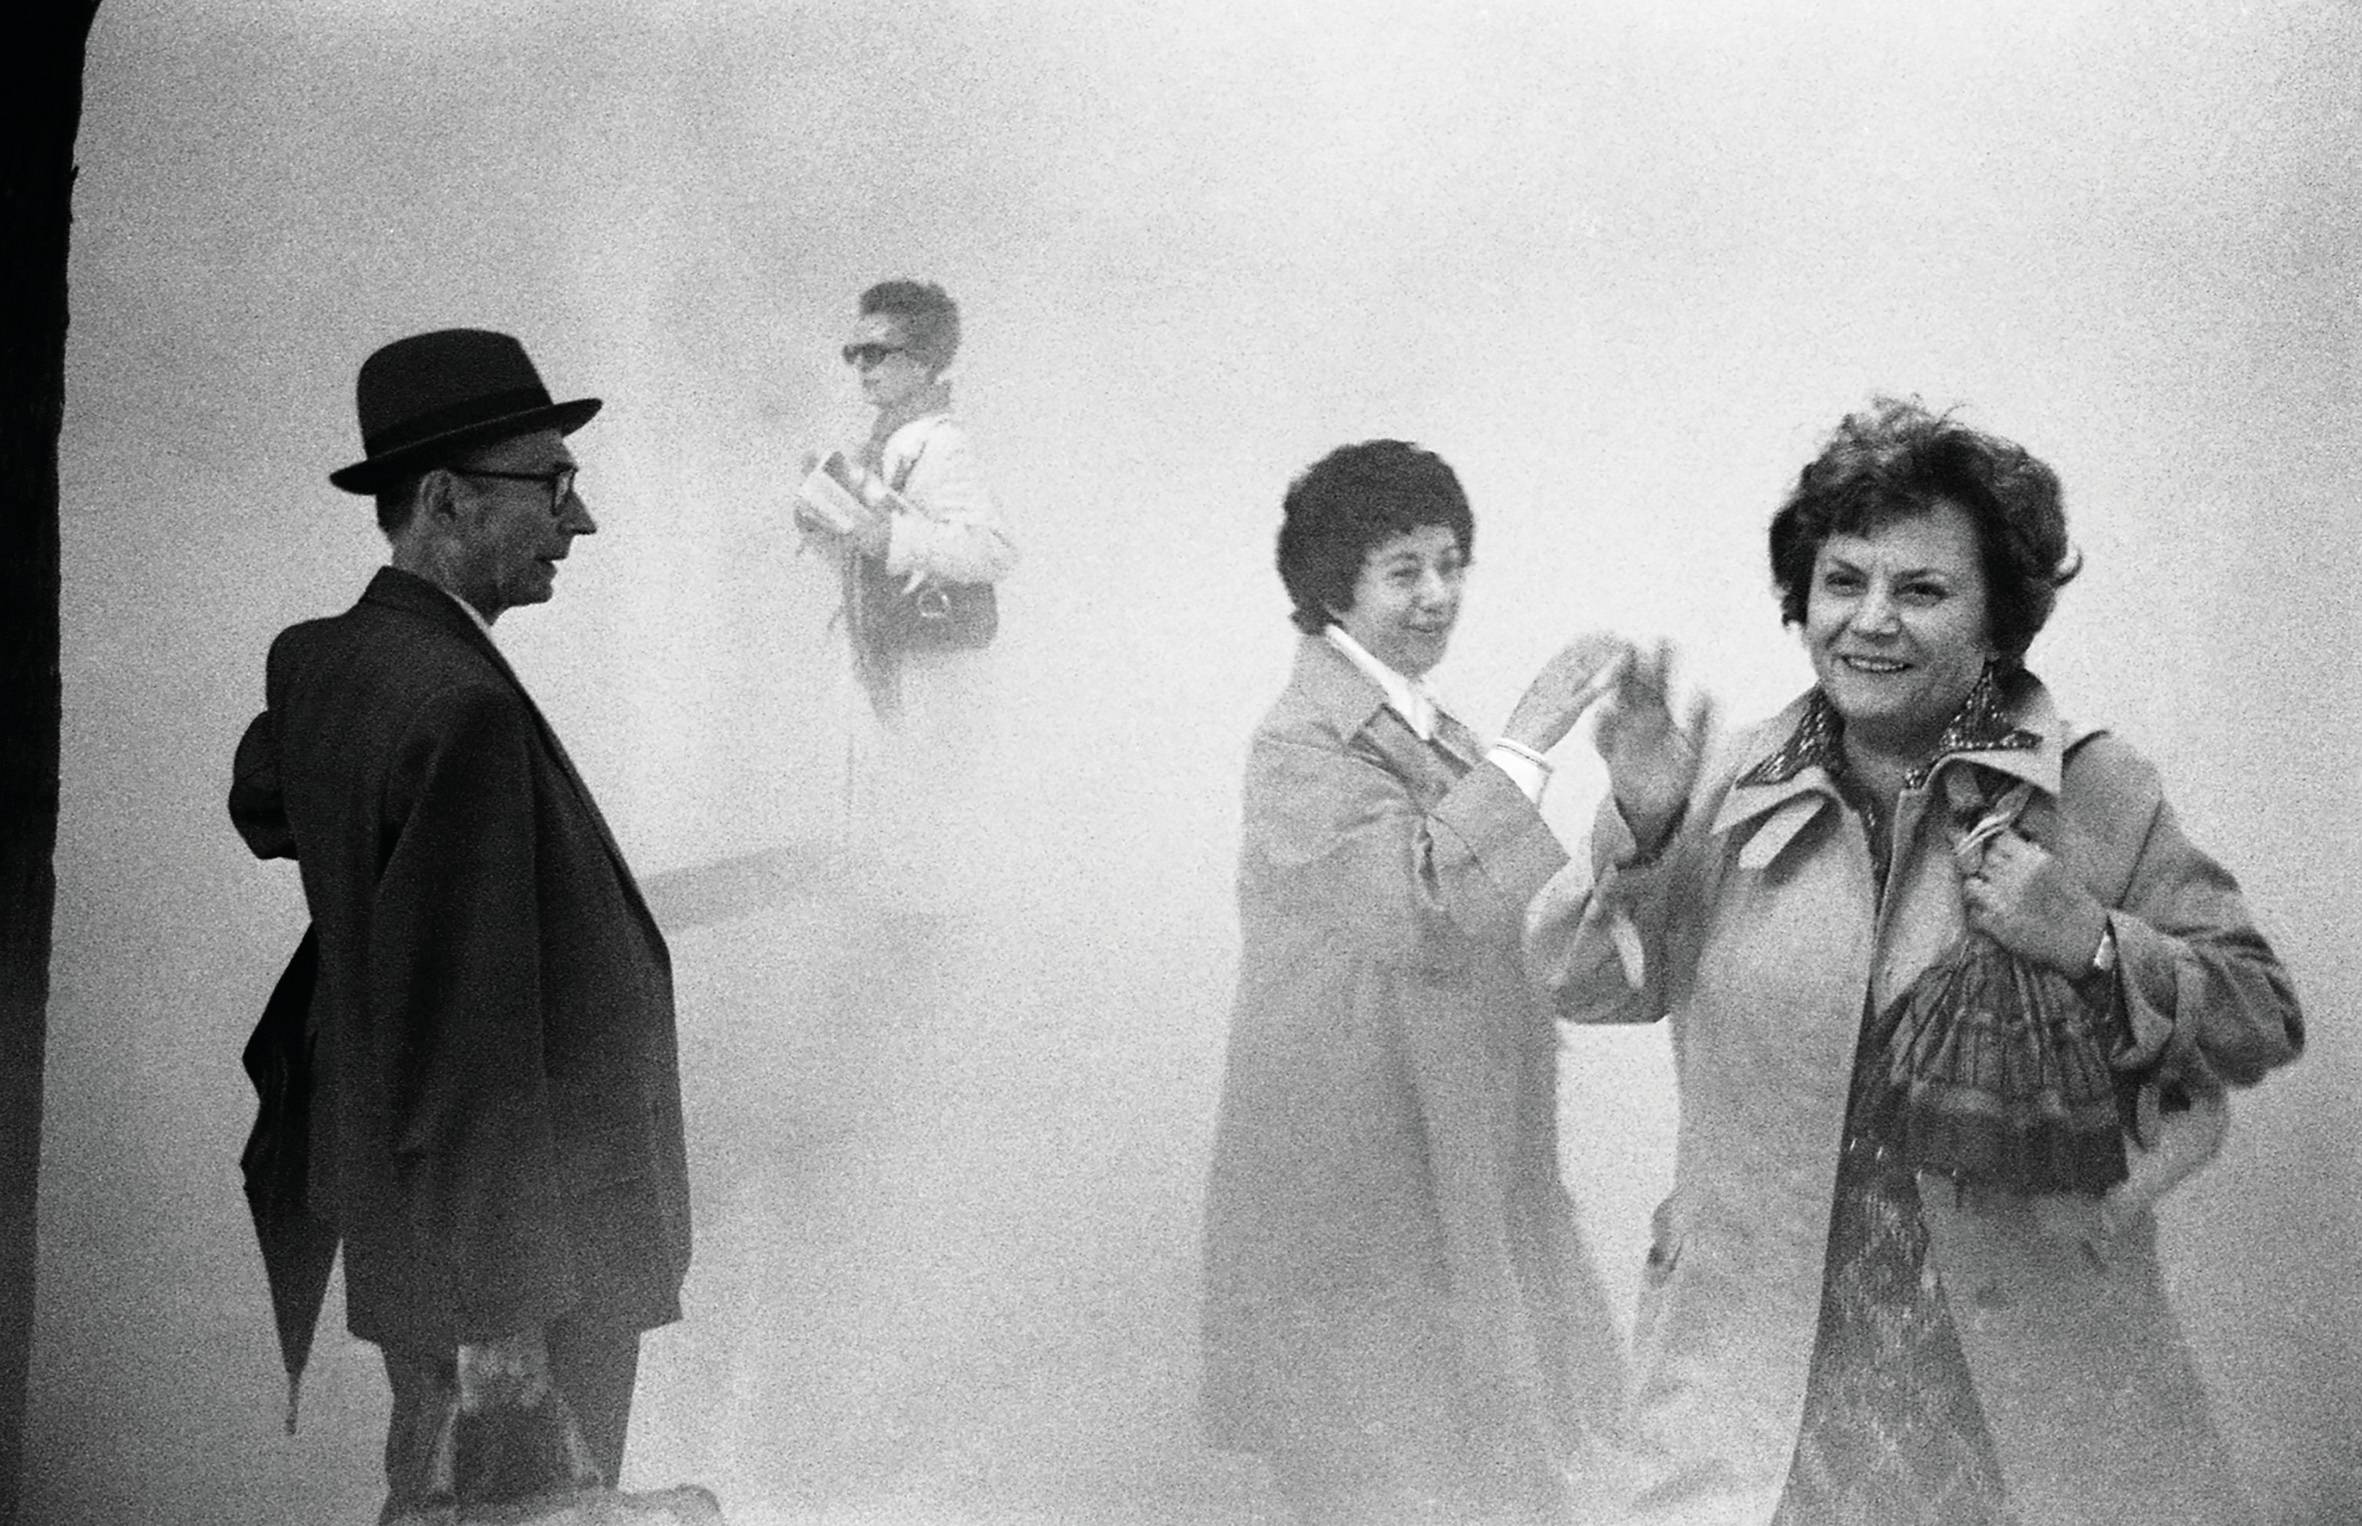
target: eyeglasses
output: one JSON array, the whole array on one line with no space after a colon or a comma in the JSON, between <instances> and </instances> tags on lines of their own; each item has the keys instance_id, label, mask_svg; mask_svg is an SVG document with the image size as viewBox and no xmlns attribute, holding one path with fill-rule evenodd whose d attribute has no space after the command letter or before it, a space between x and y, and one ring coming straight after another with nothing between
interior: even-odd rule
<instances>
[{"instance_id":1,"label":"eyeglasses","mask_svg":"<svg viewBox=\"0 0 2362 1526\"><path fill-rule=\"evenodd\" d=\"M853 343L843 347L841 353L845 363L864 369L882 362L889 356L906 353L907 346L873 343Z\"/></svg>"},{"instance_id":2,"label":"eyeglasses","mask_svg":"<svg viewBox=\"0 0 2362 1526\"><path fill-rule=\"evenodd\" d=\"M550 487L549 511L554 516L561 514L568 499L573 493L578 471L575 466L564 466L542 473L526 473L487 469L449 468L454 474L469 477L540 483Z\"/></svg>"}]
</instances>

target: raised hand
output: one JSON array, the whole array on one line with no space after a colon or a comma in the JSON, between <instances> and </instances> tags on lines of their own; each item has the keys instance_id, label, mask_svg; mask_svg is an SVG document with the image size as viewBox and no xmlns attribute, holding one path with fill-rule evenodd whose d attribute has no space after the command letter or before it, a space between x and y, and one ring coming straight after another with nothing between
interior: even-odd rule
<instances>
[{"instance_id":1,"label":"raised hand","mask_svg":"<svg viewBox=\"0 0 2362 1526\"><path fill-rule=\"evenodd\" d=\"M1674 824L1696 783L1712 710L1704 694L1694 696L1678 722L1672 710L1672 648L1661 639L1652 647L1635 650L1620 672L1595 727L1594 742L1607 768L1617 805L1644 851L1653 851Z\"/></svg>"},{"instance_id":2,"label":"raised hand","mask_svg":"<svg viewBox=\"0 0 2362 1526\"><path fill-rule=\"evenodd\" d=\"M1586 709L1608 692L1632 655L1630 644L1612 633L1592 632L1577 637L1546 663L1516 704L1502 737L1537 752L1546 752L1565 737Z\"/></svg>"}]
</instances>

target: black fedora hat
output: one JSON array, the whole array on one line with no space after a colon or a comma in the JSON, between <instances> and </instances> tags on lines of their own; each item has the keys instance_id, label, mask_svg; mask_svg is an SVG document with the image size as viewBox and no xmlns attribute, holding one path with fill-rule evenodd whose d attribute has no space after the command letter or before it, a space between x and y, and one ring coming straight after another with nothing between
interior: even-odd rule
<instances>
[{"instance_id":1,"label":"black fedora hat","mask_svg":"<svg viewBox=\"0 0 2362 1526\"><path fill-rule=\"evenodd\" d=\"M591 419L603 405L595 397L555 403L519 341L507 334L477 329L447 329L406 337L379 348L361 365L356 388L357 410L366 459L329 474L331 483L351 493L370 494L405 475L434 465L470 447L547 427L569 434Z\"/></svg>"}]
</instances>

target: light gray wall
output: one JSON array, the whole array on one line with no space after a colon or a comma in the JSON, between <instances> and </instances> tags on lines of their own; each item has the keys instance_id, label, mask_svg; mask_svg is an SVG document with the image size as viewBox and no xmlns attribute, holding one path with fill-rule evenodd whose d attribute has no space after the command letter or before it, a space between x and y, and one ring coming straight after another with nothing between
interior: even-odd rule
<instances>
[{"instance_id":1,"label":"light gray wall","mask_svg":"<svg viewBox=\"0 0 2362 1526\"><path fill-rule=\"evenodd\" d=\"M1831 422L1876 390L1915 391L2027 443L2061 469L2088 569L2033 656L2074 715L2111 724L2157 759L2190 830L2238 871L2309 999L2311 1054L2241 1104L2230 1154L2168 1209L2172 1276L2225 1426L2276 1521L2346 1521L2362 1506L2356 986L2356 294L2362 11L2318 3L1726 4L576 4L107 0L92 40L77 209L64 466L67 747L27 1505L42 1522L367 1519L383 1400L371 1350L342 1335L334 1296L296 1439L279 1435L277 1367L234 1165L251 1109L236 1054L302 918L293 873L246 859L221 810L229 756L276 628L347 604L383 553L363 506L323 481L354 454L352 368L389 336L459 322L522 334L558 392L610 399L579 445L602 531L565 566L556 603L499 631L650 880L826 833L840 767L824 576L792 553L781 488L800 448L860 422L835 349L854 291L887 273L941 278L969 315L961 394L1026 549L998 655L1008 748L998 871L926 1001L896 1015L837 909L796 899L676 930L703 1240L686 1324L650 1341L632 1452L637 1483L703 1476L748 1520L1234 1519L1261 1507L1253 1476L1191 1436L1195 1228L1235 937L1228 894L1240 749L1291 648L1269 546L1287 476L1342 440L1401 434L1453 460L1478 505L1478 573L1443 681L1475 723L1498 723L1528 671L1577 627L1670 633L1734 717L1770 710L1806 677L1763 586L1761 525ZM1662 1033L1573 1035L1566 1046L1568 1167L1611 1288L1628 1295L1672 1129ZM1576 760L1551 805L1572 826L1599 785Z\"/></svg>"}]
</instances>

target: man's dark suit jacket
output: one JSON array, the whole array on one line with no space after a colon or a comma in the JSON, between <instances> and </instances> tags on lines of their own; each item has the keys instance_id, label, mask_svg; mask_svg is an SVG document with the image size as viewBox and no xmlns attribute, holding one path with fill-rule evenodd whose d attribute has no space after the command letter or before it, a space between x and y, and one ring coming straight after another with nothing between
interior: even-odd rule
<instances>
[{"instance_id":1,"label":"man's dark suit jacket","mask_svg":"<svg viewBox=\"0 0 2362 1526\"><path fill-rule=\"evenodd\" d=\"M688 1199L669 952L596 806L550 729L490 640L446 594L421 578L387 567L349 613L290 627L272 644L267 705L239 745L230 814L259 857L296 857L317 936L308 1206L342 1233L351 1332L390 1348L430 1353L506 1335L566 1314L642 1330L675 1320L689 1253Z\"/></svg>"}]
</instances>

